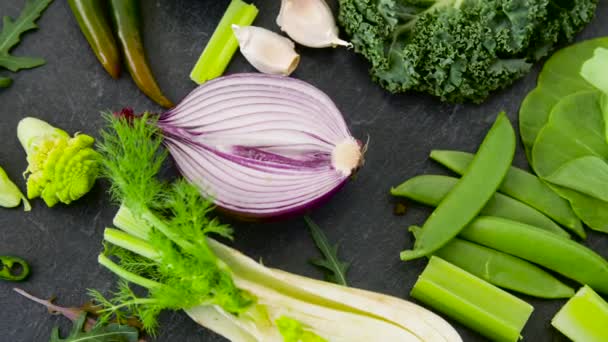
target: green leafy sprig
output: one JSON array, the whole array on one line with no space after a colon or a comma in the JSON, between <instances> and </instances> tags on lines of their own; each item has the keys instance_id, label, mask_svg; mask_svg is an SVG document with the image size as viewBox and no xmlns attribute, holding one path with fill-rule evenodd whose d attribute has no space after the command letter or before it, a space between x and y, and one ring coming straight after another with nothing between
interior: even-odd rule
<instances>
[{"instance_id":1,"label":"green leafy sprig","mask_svg":"<svg viewBox=\"0 0 608 342\"><path fill-rule=\"evenodd\" d=\"M326 271L326 280L330 281L339 285L348 286L346 275L348 269L351 263L341 261L338 257L338 245L331 245L326 236L319 226L312 221L308 216L305 216L305 220L310 230L311 235L317 247L324 257L323 259L312 259L311 263Z\"/></svg>"},{"instance_id":2,"label":"green leafy sprig","mask_svg":"<svg viewBox=\"0 0 608 342\"><path fill-rule=\"evenodd\" d=\"M61 338L59 334L59 328L53 328L51 335L50 342L137 342L139 339L139 332L134 328L129 326L114 324L93 327L90 331L85 331L86 313L83 313L74 324L69 336L64 339Z\"/></svg>"},{"instance_id":3,"label":"green leafy sprig","mask_svg":"<svg viewBox=\"0 0 608 342\"><path fill-rule=\"evenodd\" d=\"M37 57L32 57L14 56L9 53L11 49L20 42L20 38L23 33L38 28L36 21L53 0L27 0L25 5L19 17L14 20L8 16L3 17L2 29L0 32L0 66L14 72L24 69L33 68L45 64L45 60ZM5 77L0 79L0 87L8 87L10 83L9 79Z\"/></svg>"}]
</instances>

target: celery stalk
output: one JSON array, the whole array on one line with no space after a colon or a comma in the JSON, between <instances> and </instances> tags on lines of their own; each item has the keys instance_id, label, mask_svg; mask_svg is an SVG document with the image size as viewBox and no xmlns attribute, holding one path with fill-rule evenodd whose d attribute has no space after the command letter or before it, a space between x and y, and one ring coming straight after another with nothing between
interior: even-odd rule
<instances>
[{"instance_id":1,"label":"celery stalk","mask_svg":"<svg viewBox=\"0 0 608 342\"><path fill-rule=\"evenodd\" d=\"M238 47L238 42L232 31L232 25L247 26L252 24L258 13L258 9L252 4L248 4L240 0L232 0L208 43L189 76L196 84L200 84L217 77L221 76L232 58Z\"/></svg>"},{"instance_id":2,"label":"celery stalk","mask_svg":"<svg viewBox=\"0 0 608 342\"><path fill-rule=\"evenodd\" d=\"M589 287L585 285L563 306L553 319L551 323L554 327L573 341L578 342L603 342L608 340L608 303L605 301Z\"/></svg>"},{"instance_id":3,"label":"celery stalk","mask_svg":"<svg viewBox=\"0 0 608 342\"><path fill-rule=\"evenodd\" d=\"M445 314L494 341L518 341L522 330L533 310L531 305L483 280L461 269L438 257L433 256L411 291L411 296L416 299Z\"/></svg>"}]
</instances>

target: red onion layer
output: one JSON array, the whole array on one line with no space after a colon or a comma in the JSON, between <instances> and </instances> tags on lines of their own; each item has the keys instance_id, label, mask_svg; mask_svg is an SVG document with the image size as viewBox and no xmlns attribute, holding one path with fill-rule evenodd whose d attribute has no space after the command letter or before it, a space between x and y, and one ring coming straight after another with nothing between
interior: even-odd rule
<instances>
[{"instance_id":1,"label":"red onion layer","mask_svg":"<svg viewBox=\"0 0 608 342\"><path fill-rule=\"evenodd\" d=\"M203 193L213 198L218 206L243 217L260 218L296 215L318 204L336 192L362 162L362 146L351 135L340 112L328 96L308 83L287 77L258 74L238 74L212 80L196 88L176 107L162 115L158 123L165 136L165 143L182 174L190 181L199 186Z\"/></svg>"}]
</instances>

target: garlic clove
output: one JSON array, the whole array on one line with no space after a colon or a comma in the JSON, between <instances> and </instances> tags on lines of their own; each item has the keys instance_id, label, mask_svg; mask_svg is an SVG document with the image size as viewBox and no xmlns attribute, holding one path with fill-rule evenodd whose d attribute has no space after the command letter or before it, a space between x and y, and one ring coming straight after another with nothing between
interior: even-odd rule
<instances>
[{"instance_id":1,"label":"garlic clove","mask_svg":"<svg viewBox=\"0 0 608 342\"><path fill-rule=\"evenodd\" d=\"M289 39L271 31L260 27L252 26L245 26L231 25L240 47L240 51L250 64L262 73L288 76L296 69L300 61L300 57L295 50L295 44Z\"/></svg>"},{"instance_id":2,"label":"garlic clove","mask_svg":"<svg viewBox=\"0 0 608 342\"><path fill-rule=\"evenodd\" d=\"M343 46L351 47L352 44L338 38L338 28L330 8L324 0L282 0L280 11L276 21L279 27L292 39L296 42L304 46L316 48Z\"/></svg>"}]
</instances>

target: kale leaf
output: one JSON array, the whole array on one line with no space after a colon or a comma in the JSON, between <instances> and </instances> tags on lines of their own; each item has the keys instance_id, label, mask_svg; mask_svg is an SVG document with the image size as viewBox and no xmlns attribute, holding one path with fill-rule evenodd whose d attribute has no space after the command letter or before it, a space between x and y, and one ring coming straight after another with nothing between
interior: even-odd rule
<instances>
[{"instance_id":1,"label":"kale leaf","mask_svg":"<svg viewBox=\"0 0 608 342\"><path fill-rule=\"evenodd\" d=\"M533 63L546 56L559 45L569 41L592 19L597 5L596 0L365 0L340 0L339 21L350 36L356 52L362 54L371 64L370 72L374 80L391 92L418 91L428 93L450 102L482 102L491 92L506 87L529 71Z\"/></svg>"}]
</instances>

